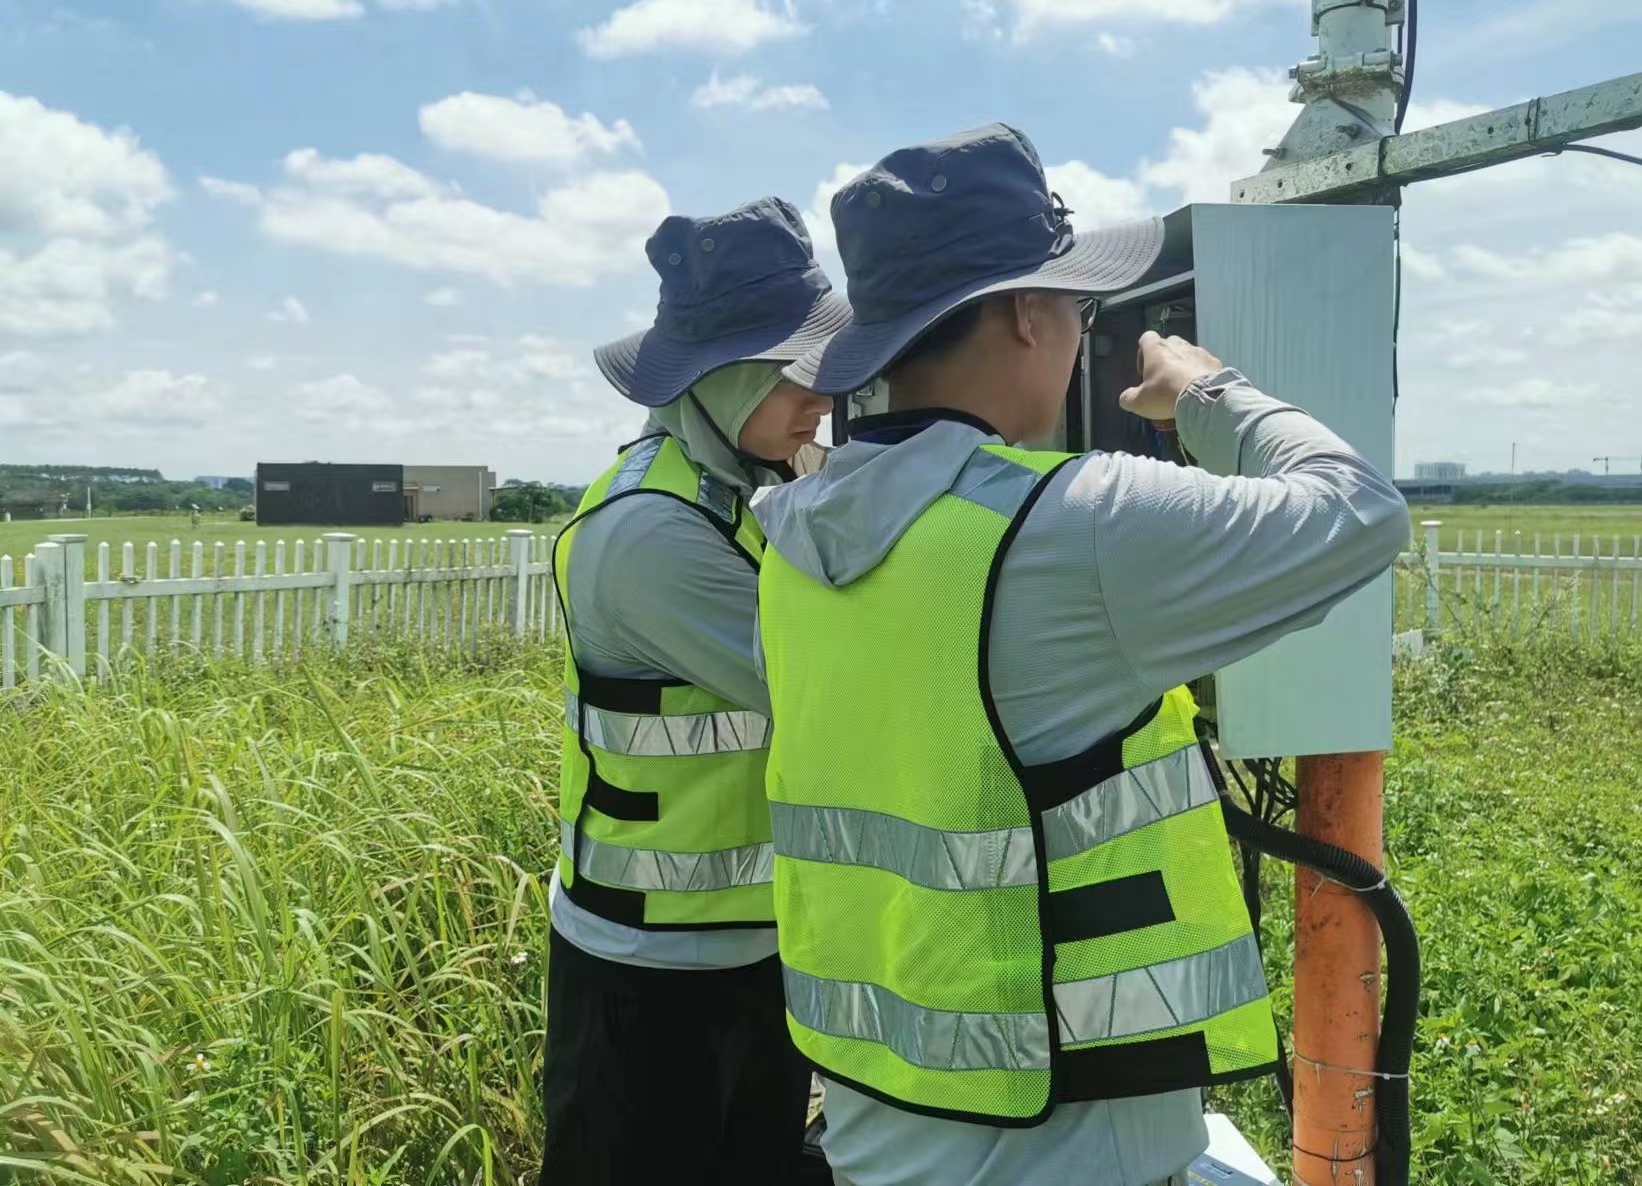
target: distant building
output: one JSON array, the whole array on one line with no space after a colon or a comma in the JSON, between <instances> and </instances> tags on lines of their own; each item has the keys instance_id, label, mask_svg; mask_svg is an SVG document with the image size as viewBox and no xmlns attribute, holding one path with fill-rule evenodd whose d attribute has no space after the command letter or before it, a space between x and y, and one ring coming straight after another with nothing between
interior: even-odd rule
<instances>
[{"instance_id":1,"label":"distant building","mask_svg":"<svg viewBox=\"0 0 1642 1186\"><path fill-rule=\"evenodd\" d=\"M424 520L483 521L490 517L492 491L497 482L495 473L484 466L423 466L312 463L259 463L255 486L255 503L259 525L363 526L395 526Z\"/></svg>"},{"instance_id":2,"label":"distant building","mask_svg":"<svg viewBox=\"0 0 1642 1186\"><path fill-rule=\"evenodd\" d=\"M1463 480L1466 476L1467 467L1464 463L1450 462L1431 462L1429 463L1417 463L1415 467L1415 480L1423 482L1453 482Z\"/></svg>"},{"instance_id":3,"label":"distant building","mask_svg":"<svg viewBox=\"0 0 1642 1186\"><path fill-rule=\"evenodd\" d=\"M403 465L361 465L310 463L263 463L256 466L255 503L258 525L352 526L400 526L406 519Z\"/></svg>"},{"instance_id":4,"label":"distant building","mask_svg":"<svg viewBox=\"0 0 1642 1186\"><path fill-rule=\"evenodd\" d=\"M407 518L413 522L428 518L436 520L483 521L490 517L492 491L498 484L495 472L483 466L429 466L416 465L404 467Z\"/></svg>"}]
</instances>

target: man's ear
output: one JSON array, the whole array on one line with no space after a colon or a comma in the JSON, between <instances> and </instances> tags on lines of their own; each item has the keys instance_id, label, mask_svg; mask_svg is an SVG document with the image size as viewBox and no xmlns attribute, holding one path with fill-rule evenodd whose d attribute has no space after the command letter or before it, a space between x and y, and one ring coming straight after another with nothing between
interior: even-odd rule
<instances>
[{"instance_id":1,"label":"man's ear","mask_svg":"<svg viewBox=\"0 0 1642 1186\"><path fill-rule=\"evenodd\" d=\"M1033 292L1016 292L1011 295L1011 310L1013 317L1012 332L1021 344L1030 347L1037 347L1041 331L1041 321L1043 313L1043 304Z\"/></svg>"}]
</instances>

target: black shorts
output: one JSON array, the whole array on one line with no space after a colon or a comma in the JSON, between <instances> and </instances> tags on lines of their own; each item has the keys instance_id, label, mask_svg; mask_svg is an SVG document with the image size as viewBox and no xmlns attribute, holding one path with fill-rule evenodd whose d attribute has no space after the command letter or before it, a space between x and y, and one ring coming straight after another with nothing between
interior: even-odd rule
<instances>
[{"instance_id":1,"label":"black shorts","mask_svg":"<svg viewBox=\"0 0 1642 1186\"><path fill-rule=\"evenodd\" d=\"M810 1071L792 1045L786 1025L779 962L773 958L739 969L700 971L654 970L608 961L581 951L554 931L549 943L547 1042L543 1084L546 1139L540 1186L790 1186L797 1178L810 1085Z\"/></svg>"}]
</instances>

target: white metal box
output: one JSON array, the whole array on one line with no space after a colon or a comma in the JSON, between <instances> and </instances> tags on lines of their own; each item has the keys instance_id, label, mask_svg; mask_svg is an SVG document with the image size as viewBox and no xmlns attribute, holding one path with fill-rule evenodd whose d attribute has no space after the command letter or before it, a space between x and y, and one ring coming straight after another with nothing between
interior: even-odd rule
<instances>
[{"instance_id":1,"label":"white metal box","mask_svg":"<svg viewBox=\"0 0 1642 1186\"><path fill-rule=\"evenodd\" d=\"M1356 206L1225 206L1195 206L1192 221L1198 341L1243 372L1261 389L1306 409L1389 475L1394 465L1394 353L1395 258L1393 212L1389 208ZM1221 748L1228 758L1356 752L1389 748L1392 736L1391 702L1394 575L1390 571L1334 609L1326 620L1218 673L1216 698Z\"/></svg>"},{"instance_id":2,"label":"white metal box","mask_svg":"<svg viewBox=\"0 0 1642 1186\"><path fill-rule=\"evenodd\" d=\"M1063 440L1072 450L1099 447L1144 451L1151 446L1144 423L1116 409L1116 393L1134 381L1135 340L1146 327L1184 334L1239 369L1266 393L1306 409L1389 474L1394 462L1394 215L1390 208L1355 206L1192 205L1168 217L1168 242L1157 266L1136 288L1103 301L1069 402ZM1290 636L1216 675L1216 713L1222 750L1230 758L1378 750L1390 746L1393 576L1388 573L1340 605L1320 625Z\"/></svg>"}]
</instances>

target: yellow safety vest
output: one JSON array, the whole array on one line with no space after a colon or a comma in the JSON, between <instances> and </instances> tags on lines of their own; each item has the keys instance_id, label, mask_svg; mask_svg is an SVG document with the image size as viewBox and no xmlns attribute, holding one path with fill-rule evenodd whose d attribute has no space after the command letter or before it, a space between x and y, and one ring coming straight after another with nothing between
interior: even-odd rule
<instances>
[{"instance_id":1,"label":"yellow safety vest","mask_svg":"<svg viewBox=\"0 0 1642 1186\"><path fill-rule=\"evenodd\" d=\"M775 901L791 1031L797 1047L829 1076L907 1110L1001 1126L1039 1124L1059 1102L1152 1094L1257 1076L1274 1068L1276 1036L1255 936L1237 882L1216 789L1194 739L1195 704L1185 687L1168 692L1129 728L1072 758L1039 767L1022 764L1001 728L988 677L990 621L997 578L1010 543L1055 469L1071 458L985 446L871 573L842 588L824 587L769 549L760 577L760 623L775 724L768 776L775 847Z\"/></svg>"},{"instance_id":2,"label":"yellow safety vest","mask_svg":"<svg viewBox=\"0 0 1642 1186\"><path fill-rule=\"evenodd\" d=\"M773 926L769 815L763 792L769 733L769 720L682 680L618 679L594 675L580 668L568 646L564 672L565 726L561 762L561 885L572 902L612 922L653 931ZM764 549L763 533L737 493L690 460L675 439L663 434L638 440L587 492L572 523L559 535L554 552L554 577L570 636L569 575L577 532L589 516L620 499L639 496L677 498L706 517L756 570Z\"/></svg>"}]
</instances>

